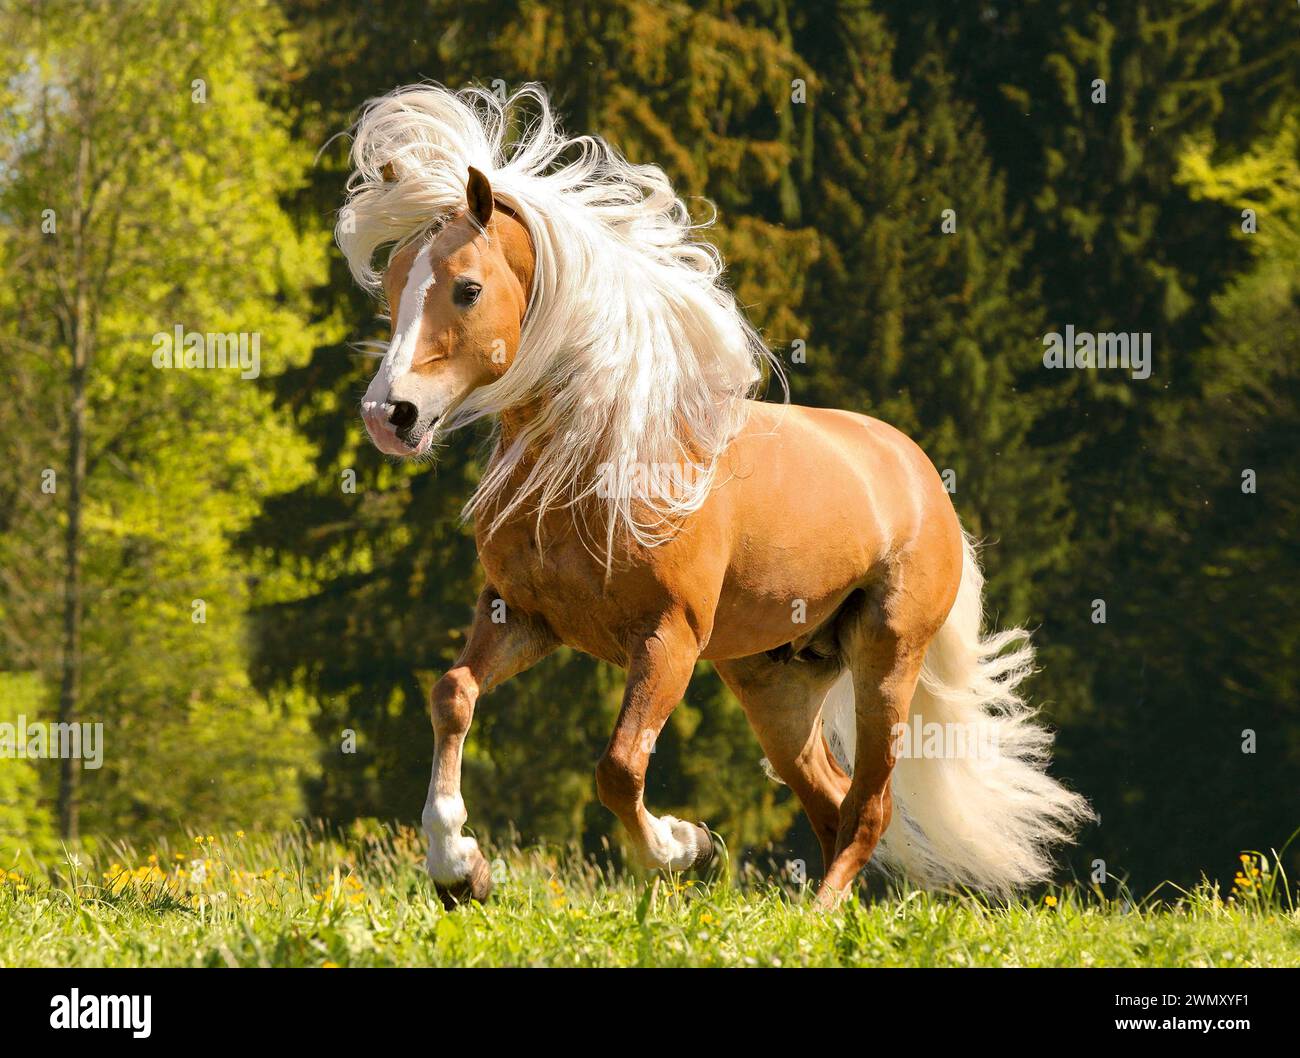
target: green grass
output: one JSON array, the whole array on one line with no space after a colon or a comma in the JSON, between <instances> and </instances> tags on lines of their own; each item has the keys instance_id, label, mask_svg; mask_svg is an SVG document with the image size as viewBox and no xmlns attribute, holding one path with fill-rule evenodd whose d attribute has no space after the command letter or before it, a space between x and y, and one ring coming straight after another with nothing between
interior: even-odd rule
<instances>
[{"instance_id":1,"label":"green grass","mask_svg":"<svg viewBox=\"0 0 1300 1058\"><path fill-rule=\"evenodd\" d=\"M0 872L0 966L268 965L605 966L1300 966L1300 918L1285 878L1255 856L1247 859L1232 895L1222 895L1211 885L1142 900L1071 888L1001 907L966 896L900 892L824 914L813 907L810 892L765 881L755 871L728 881L649 879L605 871L575 855L513 850L497 863L499 884L490 904L445 912L422 871L418 837L412 830L359 832L342 840L307 828L286 834L230 835L141 851L119 844L59 866L53 881L33 870Z\"/></svg>"}]
</instances>

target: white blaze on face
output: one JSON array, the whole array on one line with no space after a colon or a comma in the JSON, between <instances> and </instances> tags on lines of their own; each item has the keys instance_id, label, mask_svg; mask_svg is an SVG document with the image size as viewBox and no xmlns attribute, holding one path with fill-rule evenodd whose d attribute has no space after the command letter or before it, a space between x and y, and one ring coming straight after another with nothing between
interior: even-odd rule
<instances>
[{"instance_id":1,"label":"white blaze on face","mask_svg":"<svg viewBox=\"0 0 1300 1058\"><path fill-rule=\"evenodd\" d=\"M397 310L393 337L380 365L367 390L364 400L365 404L385 403L394 382L410 370L419 339L427 293L435 282L430 244L420 249L413 259Z\"/></svg>"}]
</instances>

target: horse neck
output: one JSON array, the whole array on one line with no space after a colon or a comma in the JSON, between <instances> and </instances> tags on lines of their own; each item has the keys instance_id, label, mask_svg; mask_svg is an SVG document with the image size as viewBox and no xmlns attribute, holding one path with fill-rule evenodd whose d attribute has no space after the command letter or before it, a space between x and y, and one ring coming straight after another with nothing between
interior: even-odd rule
<instances>
[{"instance_id":1,"label":"horse neck","mask_svg":"<svg viewBox=\"0 0 1300 1058\"><path fill-rule=\"evenodd\" d=\"M526 404L505 409L498 416L500 428L500 443L503 451L509 447L535 418L539 410L539 401L533 401ZM531 451L525 454L524 463L531 466L533 460Z\"/></svg>"}]
</instances>

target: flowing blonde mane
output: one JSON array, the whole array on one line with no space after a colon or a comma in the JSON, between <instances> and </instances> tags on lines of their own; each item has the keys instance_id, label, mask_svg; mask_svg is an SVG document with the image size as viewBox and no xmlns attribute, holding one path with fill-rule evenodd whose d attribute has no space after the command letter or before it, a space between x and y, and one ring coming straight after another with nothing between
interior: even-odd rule
<instances>
[{"instance_id":1,"label":"flowing blonde mane","mask_svg":"<svg viewBox=\"0 0 1300 1058\"><path fill-rule=\"evenodd\" d=\"M393 252L424 236L464 209L468 166L487 174L497 199L514 210L531 235L537 264L516 360L501 378L473 392L438 425L441 432L524 404L538 410L508 445L499 441L488 469L463 513L468 517L494 504L493 529L527 503L538 513L595 497L607 504L606 561L621 530L646 547L667 540L680 518L700 508L713 484L719 455L744 422L747 401L774 360L721 281L722 261L714 246L698 240L687 210L659 166L631 164L599 137L566 137L552 113L544 88L528 84L504 102L488 91L422 85L400 88L367 104L355 129L347 200L335 233L356 281L374 293L381 287L373 256L385 245ZM685 468L671 475L672 487L644 494L648 468ZM522 486L509 495L505 488L527 455L531 466Z\"/></svg>"}]
</instances>

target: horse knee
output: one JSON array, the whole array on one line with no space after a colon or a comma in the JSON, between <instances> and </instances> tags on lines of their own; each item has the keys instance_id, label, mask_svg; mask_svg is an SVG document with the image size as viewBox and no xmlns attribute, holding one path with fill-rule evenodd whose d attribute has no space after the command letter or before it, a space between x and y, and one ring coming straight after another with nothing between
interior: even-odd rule
<instances>
[{"instance_id":1,"label":"horse knee","mask_svg":"<svg viewBox=\"0 0 1300 1058\"><path fill-rule=\"evenodd\" d=\"M607 751L600 759L596 767L596 781L598 798L604 806L615 812L635 802L640 795L642 779L630 763L615 753Z\"/></svg>"},{"instance_id":2,"label":"horse knee","mask_svg":"<svg viewBox=\"0 0 1300 1058\"><path fill-rule=\"evenodd\" d=\"M431 715L434 731L440 737L463 735L468 731L472 717L477 694L477 685L467 668L451 669L435 684L431 698Z\"/></svg>"}]
</instances>

